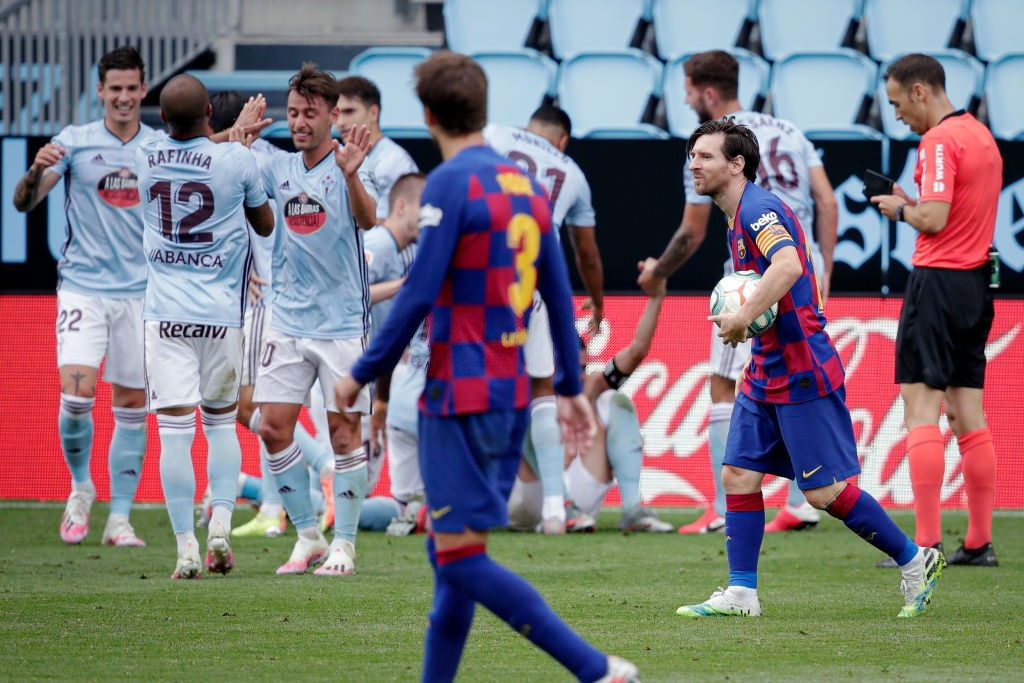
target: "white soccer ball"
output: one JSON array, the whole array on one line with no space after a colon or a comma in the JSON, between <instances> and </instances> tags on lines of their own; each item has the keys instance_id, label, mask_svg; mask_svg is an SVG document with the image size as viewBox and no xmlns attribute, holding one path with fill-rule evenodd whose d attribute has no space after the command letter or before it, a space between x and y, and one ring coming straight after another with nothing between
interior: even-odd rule
<instances>
[{"instance_id":1,"label":"white soccer ball","mask_svg":"<svg viewBox=\"0 0 1024 683\"><path fill-rule=\"evenodd\" d=\"M752 296L760 281L761 275L754 271L749 270L735 272L724 276L716 285L711 295L710 302L711 315L735 312ZM777 318L778 310L778 304L774 303L770 308L752 322L748 329L748 335L757 336L771 327Z\"/></svg>"}]
</instances>

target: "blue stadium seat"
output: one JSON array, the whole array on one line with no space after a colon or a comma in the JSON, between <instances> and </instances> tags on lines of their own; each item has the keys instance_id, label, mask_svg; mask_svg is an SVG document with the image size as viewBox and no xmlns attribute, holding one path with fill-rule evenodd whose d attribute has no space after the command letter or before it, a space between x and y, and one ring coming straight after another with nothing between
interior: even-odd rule
<instances>
[{"instance_id":1,"label":"blue stadium seat","mask_svg":"<svg viewBox=\"0 0 1024 683\"><path fill-rule=\"evenodd\" d=\"M448 49L465 54L493 50L497 51L512 50L526 46L529 39L535 35L543 21L548 0L445 0L443 6L445 38Z\"/></svg>"},{"instance_id":2,"label":"blue stadium seat","mask_svg":"<svg viewBox=\"0 0 1024 683\"><path fill-rule=\"evenodd\" d=\"M89 75L88 84L80 96L78 102L77 117L74 122L78 125L83 125L91 121L99 119L103 114L103 106L98 97L97 92L99 79L98 72L98 68L95 64L90 68Z\"/></svg>"},{"instance_id":3,"label":"blue stadium seat","mask_svg":"<svg viewBox=\"0 0 1024 683\"><path fill-rule=\"evenodd\" d=\"M385 134L392 137L429 137L423 118L423 109L414 89L414 68L431 54L431 49L412 47L371 47L356 56L349 63L349 73L362 76L374 82L381 91L381 104L380 125Z\"/></svg>"},{"instance_id":4,"label":"blue stadium seat","mask_svg":"<svg viewBox=\"0 0 1024 683\"><path fill-rule=\"evenodd\" d=\"M563 60L578 53L617 50L631 47L637 27L643 19L647 5L647 0L551 0L547 10L552 52L556 59Z\"/></svg>"},{"instance_id":5,"label":"blue stadium seat","mask_svg":"<svg viewBox=\"0 0 1024 683\"><path fill-rule=\"evenodd\" d=\"M1007 55L987 65L985 84L985 98L990 129L995 137L1007 140L1024 140L1024 84L1024 54Z\"/></svg>"},{"instance_id":6,"label":"blue stadium seat","mask_svg":"<svg viewBox=\"0 0 1024 683\"><path fill-rule=\"evenodd\" d=\"M1021 52L1024 48L1021 41L1020 28L1022 16L1022 6L1019 0L971 0L970 16L975 53L978 58L986 62L994 61L1007 54Z\"/></svg>"},{"instance_id":7,"label":"blue stadium seat","mask_svg":"<svg viewBox=\"0 0 1024 683\"><path fill-rule=\"evenodd\" d=\"M492 51L473 53L472 57L483 67L488 79L488 121L516 126L525 126L531 114L543 103L554 99L557 94L557 81L558 65L551 59L530 48L522 48L515 51Z\"/></svg>"},{"instance_id":8,"label":"blue stadium seat","mask_svg":"<svg viewBox=\"0 0 1024 683\"><path fill-rule=\"evenodd\" d=\"M762 53L767 60L776 61L791 53L827 50L853 45L853 40L859 25L864 0L835 0L819 1L797 0L758 0L758 16Z\"/></svg>"},{"instance_id":9,"label":"blue stadium seat","mask_svg":"<svg viewBox=\"0 0 1024 683\"><path fill-rule=\"evenodd\" d=\"M946 76L946 91L952 104L956 107L976 113L984 91L985 72L983 63L960 50L949 49L931 53L942 65ZM882 65L879 71L877 97L883 132L891 139L901 140L918 138L907 126L896 119L894 108L889 104L884 75L891 61Z\"/></svg>"},{"instance_id":10,"label":"blue stadium seat","mask_svg":"<svg viewBox=\"0 0 1024 683\"><path fill-rule=\"evenodd\" d=\"M286 106L290 79L297 71L293 69L288 70L240 70L228 71L192 70L185 72L200 80L210 92L237 90L250 97L262 92L271 108L282 108ZM338 78L346 76L344 71L325 69Z\"/></svg>"},{"instance_id":11,"label":"blue stadium seat","mask_svg":"<svg viewBox=\"0 0 1024 683\"><path fill-rule=\"evenodd\" d=\"M793 54L775 63L772 69L771 84L772 111L775 116L791 121L809 137L837 139L883 139L881 132L863 123L873 101L877 82L878 67L872 60L860 53L848 48L840 48L833 51L827 51Z\"/></svg>"},{"instance_id":12,"label":"blue stadium seat","mask_svg":"<svg viewBox=\"0 0 1024 683\"><path fill-rule=\"evenodd\" d=\"M585 53L575 55L562 63L559 71L558 96L559 104L572 118L574 137L585 137L591 134L597 135L598 129L614 129L622 136L626 130L649 137L665 138L669 135L659 128L645 122L661 95L662 65L655 57L636 48L621 51Z\"/></svg>"},{"instance_id":13,"label":"blue stadium seat","mask_svg":"<svg viewBox=\"0 0 1024 683\"><path fill-rule=\"evenodd\" d=\"M869 54L878 62L885 62L907 53L932 53L950 47L959 47L964 27L968 16L970 0L866 0L864 11L866 37Z\"/></svg>"},{"instance_id":14,"label":"blue stadium seat","mask_svg":"<svg viewBox=\"0 0 1024 683\"><path fill-rule=\"evenodd\" d=\"M692 54L713 49L726 49L734 46L746 47L750 29L756 16L757 0L653 0L652 17L658 54L664 61L670 61L683 54Z\"/></svg>"},{"instance_id":15,"label":"blue stadium seat","mask_svg":"<svg viewBox=\"0 0 1024 683\"><path fill-rule=\"evenodd\" d=\"M10 76L12 88L21 88L20 99L22 106L13 119L16 123L18 133L24 135L53 135L59 131L59 126L50 120L45 108L53 99L55 93L61 82L61 65L52 62L26 63L10 66ZM13 107L17 106L17 98L12 98L7 105ZM5 105L0 93L0 110Z\"/></svg>"},{"instance_id":16,"label":"blue stadium seat","mask_svg":"<svg viewBox=\"0 0 1024 683\"><path fill-rule=\"evenodd\" d=\"M663 96L668 129L671 134L680 137L688 137L698 123L696 114L686 102L684 63L691 55L680 55L664 66ZM744 108L754 111L760 111L763 107L769 90L771 67L765 60L748 50L741 48L732 48L727 51L736 57L739 63L739 76L738 99Z\"/></svg>"}]
</instances>

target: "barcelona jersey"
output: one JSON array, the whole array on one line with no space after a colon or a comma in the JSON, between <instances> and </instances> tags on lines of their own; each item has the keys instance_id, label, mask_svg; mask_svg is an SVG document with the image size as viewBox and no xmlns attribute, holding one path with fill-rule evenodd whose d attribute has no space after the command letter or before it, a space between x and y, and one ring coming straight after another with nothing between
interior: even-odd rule
<instances>
[{"instance_id":1,"label":"barcelona jersey","mask_svg":"<svg viewBox=\"0 0 1024 683\"><path fill-rule=\"evenodd\" d=\"M352 377L363 384L393 367L422 319L429 313L430 355L426 383L419 407L426 416L449 416L526 407L530 401L529 380L525 370L522 348L526 340L526 317L531 308L535 290L540 292L549 309L552 336L558 362L568 365L578 356L571 293L564 257L552 227L551 209L544 189L513 162L486 146L468 146L429 174L421 200L419 253L388 317L363 356L352 368ZM571 372L556 382L556 391L564 396L582 392L580 375Z\"/></svg>"},{"instance_id":2,"label":"barcelona jersey","mask_svg":"<svg viewBox=\"0 0 1024 683\"><path fill-rule=\"evenodd\" d=\"M771 403L800 403L828 395L844 384L844 371L838 353L824 329L826 322L819 288L809 248L797 217L785 203L773 194L748 181L741 198L735 216L729 227L729 242L735 271L752 270L762 274L766 271L774 254L781 248L792 246L798 250L803 273L778 303L778 318L773 326L753 339L751 360L740 390L754 400Z\"/></svg>"}]
</instances>

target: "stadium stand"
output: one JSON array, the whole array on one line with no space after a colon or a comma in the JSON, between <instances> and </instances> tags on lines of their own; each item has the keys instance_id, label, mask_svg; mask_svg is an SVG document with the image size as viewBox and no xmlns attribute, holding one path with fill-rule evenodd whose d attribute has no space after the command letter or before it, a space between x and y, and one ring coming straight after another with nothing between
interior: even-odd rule
<instances>
[{"instance_id":1,"label":"stadium stand","mask_svg":"<svg viewBox=\"0 0 1024 683\"><path fill-rule=\"evenodd\" d=\"M557 83L558 65L552 59L530 48L523 48L513 51L484 51L471 54L483 68L488 78L488 105L489 121L518 126L525 125L531 114L543 103L553 101L557 95Z\"/></svg>"},{"instance_id":2,"label":"stadium stand","mask_svg":"<svg viewBox=\"0 0 1024 683\"><path fill-rule=\"evenodd\" d=\"M662 92L667 128L672 135L686 138L698 123L697 117L693 109L685 101L685 76L683 65L690 55L680 55L665 65ZM752 111L761 111L765 103L770 85L771 66L768 62L748 50L741 48L731 48L727 51L736 57L739 63L739 101L746 108Z\"/></svg>"},{"instance_id":3,"label":"stadium stand","mask_svg":"<svg viewBox=\"0 0 1024 683\"><path fill-rule=\"evenodd\" d=\"M1021 87L1024 82L1024 54L1007 55L987 65L985 84L985 99L987 108L989 125L995 138L1014 140L1024 139L1024 92Z\"/></svg>"},{"instance_id":4,"label":"stadium stand","mask_svg":"<svg viewBox=\"0 0 1024 683\"><path fill-rule=\"evenodd\" d=\"M653 0L652 16L657 55L665 61L670 61L682 54L691 54L713 49L726 49L732 47L747 47L752 27L756 19L757 0L657 0Z\"/></svg>"},{"instance_id":5,"label":"stadium stand","mask_svg":"<svg viewBox=\"0 0 1024 683\"><path fill-rule=\"evenodd\" d=\"M948 47L959 47L969 13L970 0L865 0L864 17L868 54L877 61L884 62L910 52L932 53Z\"/></svg>"},{"instance_id":6,"label":"stadium stand","mask_svg":"<svg viewBox=\"0 0 1024 683\"><path fill-rule=\"evenodd\" d=\"M487 51L505 51L535 45L546 16L548 0L502 0L498 2L491 0L445 0L443 7L446 46L452 51L469 54Z\"/></svg>"},{"instance_id":7,"label":"stadium stand","mask_svg":"<svg viewBox=\"0 0 1024 683\"><path fill-rule=\"evenodd\" d=\"M978 58L986 62L994 61L1007 54L1024 51L1020 37L1020 29L1023 7L1019 0L971 0L970 12L972 33L975 53Z\"/></svg>"},{"instance_id":8,"label":"stadium stand","mask_svg":"<svg viewBox=\"0 0 1024 683\"><path fill-rule=\"evenodd\" d=\"M840 47L852 47L860 24L864 0L830 0L826 2L809 2L805 0L759 0L757 8L760 42L763 56L769 61L776 61L794 52L804 52L834 49Z\"/></svg>"},{"instance_id":9,"label":"stadium stand","mask_svg":"<svg viewBox=\"0 0 1024 683\"><path fill-rule=\"evenodd\" d=\"M977 113L984 91L985 67L980 61L957 48L929 53L942 64L946 77L946 91L953 105L973 113ZM914 139L918 137L904 124L896 119L894 109L888 102L884 75L892 60L881 65L879 70L877 98L883 131L888 138L896 140Z\"/></svg>"},{"instance_id":10,"label":"stadium stand","mask_svg":"<svg viewBox=\"0 0 1024 683\"><path fill-rule=\"evenodd\" d=\"M404 47L374 47L364 50L351 60L348 71L352 74L360 75L374 82L382 93L380 125L386 136L421 138L429 135L423 121L423 108L413 88L413 71L415 66L431 54L430 48Z\"/></svg>"},{"instance_id":11,"label":"stadium stand","mask_svg":"<svg viewBox=\"0 0 1024 683\"><path fill-rule=\"evenodd\" d=\"M551 0L548 9L548 24L552 53L556 59L563 60L578 53L616 50L639 46L643 36L638 36L638 26L649 24L648 0Z\"/></svg>"},{"instance_id":12,"label":"stadium stand","mask_svg":"<svg viewBox=\"0 0 1024 683\"><path fill-rule=\"evenodd\" d=\"M810 138L816 137L846 139L881 139L883 134L865 123L872 104L877 83L878 65L861 53L848 48L840 48L836 50L793 54L775 63L772 68L771 87L772 112L777 117L790 120Z\"/></svg>"},{"instance_id":13,"label":"stadium stand","mask_svg":"<svg viewBox=\"0 0 1024 683\"><path fill-rule=\"evenodd\" d=\"M581 53L563 61L559 70L558 97L560 105L571 117L575 137L597 136L612 137L611 130L618 130L623 136L638 137L667 138L667 132L650 123L661 93L663 66L654 56L637 49L627 49L620 51Z\"/></svg>"}]
</instances>

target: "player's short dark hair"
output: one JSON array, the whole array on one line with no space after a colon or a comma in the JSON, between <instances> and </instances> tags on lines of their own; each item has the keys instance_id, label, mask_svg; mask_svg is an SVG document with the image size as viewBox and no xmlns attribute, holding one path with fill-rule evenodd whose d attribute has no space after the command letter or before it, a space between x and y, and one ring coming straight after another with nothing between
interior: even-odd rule
<instances>
[{"instance_id":1,"label":"player's short dark hair","mask_svg":"<svg viewBox=\"0 0 1024 683\"><path fill-rule=\"evenodd\" d=\"M724 138L722 148L724 155L730 160L742 155L744 159L744 175L749 181L754 181L760 161L759 147L757 139L753 132L746 126L736 123L734 117L725 117L721 119L708 121L698 126L691 134L687 144L687 157L691 157L693 148L697 140L704 135L723 134Z\"/></svg>"},{"instance_id":2,"label":"player's short dark hair","mask_svg":"<svg viewBox=\"0 0 1024 683\"><path fill-rule=\"evenodd\" d=\"M210 102L213 111L209 123L214 133L220 132L231 127L239 116L247 100L244 94L236 90L215 92L210 95Z\"/></svg>"},{"instance_id":3,"label":"player's short dark hair","mask_svg":"<svg viewBox=\"0 0 1024 683\"><path fill-rule=\"evenodd\" d=\"M530 121L536 121L544 124L557 126L562 128L567 136L571 136L571 132L572 124L569 116L562 108L552 105L542 105L530 116Z\"/></svg>"},{"instance_id":4,"label":"player's short dark hair","mask_svg":"<svg viewBox=\"0 0 1024 683\"><path fill-rule=\"evenodd\" d=\"M917 53L911 53L901 57L888 66L884 74L885 80L892 80L908 91L912 88L915 83L921 83L934 90L945 90L945 72L940 62L935 58L925 54Z\"/></svg>"},{"instance_id":5,"label":"player's short dark hair","mask_svg":"<svg viewBox=\"0 0 1024 683\"><path fill-rule=\"evenodd\" d=\"M331 73L318 69L316 64L311 62L305 62L297 73L292 76L289 81L289 92L294 92L308 100L319 98L324 100L328 105L329 109L335 107L338 99L338 82Z\"/></svg>"},{"instance_id":6,"label":"player's short dark hair","mask_svg":"<svg viewBox=\"0 0 1024 683\"><path fill-rule=\"evenodd\" d=\"M685 76L689 77L692 84L698 88L711 87L716 88L724 99L728 100L737 99L739 75L739 64L734 56L723 50L713 50L695 54L685 61L683 67Z\"/></svg>"},{"instance_id":7,"label":"player's short dark hair","mask_svg":"<svg viewBox=\"0 0 1024 683\"><path fill-rule=\"evenodd\" d=\"M441 128L449 134L462 135L482 130L487 121L487 78L481 66L467 55L442 50L434 53L415 67L416 91L421 103L430 110Z\"/></svg>"},{"instance_id":8,"label":"player's short dark hair","mask_svg":"<svg viewBox=\"0 0 1024 683\"><path fill-rule=\"evenodd\" d=\"M401 198L410 199L414 196L418 196L422 190L423 185L426 179L426 175L420 172L412 172L401 175L393 184L389 193L389 206L394 206L397 199Z\"/></svg>"},{"instance_id":9,"label":"player's short dark hair","mask_svg":"<svg viewBox=\"0 0 1024 683\"><path fill-rule=\"evenodd\" d=\"M339 96L358 99L364 105L368 108L375 105L381 107L381 94L379 89L375 83L361 76L348 76L337 81Z\"/></svg>"},{"instance_id":10,"label":"player's short dark hair","mask_svg":"<svg viewBox=\"0 0 1024 683\"><path fill-rule=\"evenodd\" d=\"M135 47L130 45L123 45L107 53L101 57L97 65L99 81L103 84L107 72L111 70L139 70L142 82L145 82L145 66L141 55Z\"/></svg>"}]
</instances>

